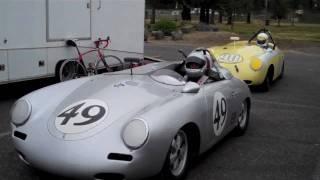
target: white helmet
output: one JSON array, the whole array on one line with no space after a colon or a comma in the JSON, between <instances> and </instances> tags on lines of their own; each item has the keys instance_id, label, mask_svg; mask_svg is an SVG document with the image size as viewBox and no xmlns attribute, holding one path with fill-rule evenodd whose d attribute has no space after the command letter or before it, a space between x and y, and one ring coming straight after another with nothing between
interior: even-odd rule
<instances>
[{"instance_id":1,"label":"white helmet","mask_svg":"<svg viewBox=\"0 0 320 180\"><path fill-rule=\"evenodd\" d=\"M212 60L210 55L209 52L208 52L204 50L198 49L190 53L186 59L185 64L185 69L187 77L193 79L199 78L203 76L208 68L211 68L212 64Z\"/></svg>"},{"instance_id":2,"label":"white helmet","mask_svg":"<svg viewBox=\"0 0 320 180\"><path fill-rule=\"evenodd\" d=\"M267 40L268 42L269 36L265 33L259 33L257 37L257 44L261 46L266 46L267 44Z\"/></svg>"}]
</instances>

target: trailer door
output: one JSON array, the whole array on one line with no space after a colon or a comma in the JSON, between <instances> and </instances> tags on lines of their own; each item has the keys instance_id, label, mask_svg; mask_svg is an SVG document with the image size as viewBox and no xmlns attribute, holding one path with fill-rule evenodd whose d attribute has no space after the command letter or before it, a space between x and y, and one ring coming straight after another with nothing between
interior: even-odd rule
<instances>
[{"instance_id":1,"label":"trailer door","mask_svg":"<svg viewBox=\"0 0 320 180\"><path fill-rule=\"evenodd\" d=\"M67 39L91 39L91 0L47 0L47 41L59 41Z\"/></svg>"}]
</instances>

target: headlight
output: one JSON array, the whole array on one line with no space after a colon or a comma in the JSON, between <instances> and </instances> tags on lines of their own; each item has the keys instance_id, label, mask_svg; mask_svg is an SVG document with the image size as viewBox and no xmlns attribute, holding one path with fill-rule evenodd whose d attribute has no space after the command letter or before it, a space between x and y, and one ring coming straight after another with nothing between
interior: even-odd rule
<instances>
[{"instance_id":1,"label":"headlight","mask_svg":"<svg viewBox=\"0 0 320 180\"><path fill-rule=\"evenodd\" d=\"M253 58L251 61L250 66L254 71L257 71L261 70L262 66L263 66L263 62L259 59L257 58Z\"/></svg>"},{"instance_id":2,"label":"headlight","mask_svg":"<svg viewBox=\"0 0 320 180\"><path fill-rule=\"evenodd\" d=\"M29 118L31 114L32 109L31 105L27 100L21 99L22 100L18 100L13 106L11 112L11 119L12 123L18 126L21 125L25 124Z\"/></svg>"},{"instance_id":3,"label":"headlight","mask_svg":"<svg viewBox=\"0 0 320 180\"><path fill-rule=\"evenodd\" d=\"M143 146L145 143L148 137L149 131L148 132L148 127L145 121L138 119L134 119L134 120L127 124L122 133L122 137L124 142L126 146L132 149L137 149Z\"/></svg>"}]
</instances>

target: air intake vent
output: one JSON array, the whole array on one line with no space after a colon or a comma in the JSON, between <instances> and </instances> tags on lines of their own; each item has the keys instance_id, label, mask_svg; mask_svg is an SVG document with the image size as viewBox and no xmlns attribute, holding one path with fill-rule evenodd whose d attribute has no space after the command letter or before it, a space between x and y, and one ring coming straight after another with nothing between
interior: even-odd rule
<instances>
[{"instance_id":1,"label":"air intake vent","mask_svg":"<svg viewBox=\"0 0 320 180\"><path fill-rule=\"evenodd\" d=\"M108 155L108 159L112 160L125 161L132 161L133 157L130 155L121 154L115 153L111 153Z\"/></svg>"},{"instance_id":2,"label":"air intake vent","mask_svg":"<svg viewBox=\"0 0 320 180\"><path fill-rule=\"evenodd\" d=\"M14 131L14 136L22 140L25 140L27 137L28 136L24 133L18 131Z\"/></svg>"}]
</instances>

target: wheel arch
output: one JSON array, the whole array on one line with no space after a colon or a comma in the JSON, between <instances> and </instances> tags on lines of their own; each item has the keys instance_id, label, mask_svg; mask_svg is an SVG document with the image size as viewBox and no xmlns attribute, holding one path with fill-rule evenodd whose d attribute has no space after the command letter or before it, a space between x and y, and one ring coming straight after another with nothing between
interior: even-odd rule
<instances>
[{"instance_id":1,"label":"wheel arch","mask_svg":"<svg viewBox=\"0 0 320 180\"><path fill-rule=\"evenodd\" d=\"M273 80L275 76L275 69L273 64L272 64L268 67L267 76L273 75L271 76L271 80Z\"/></svg>"},{"instance_id":2,"label":"wheel arch","mask_svg":"<svg viewBox=\"0 0 320 180\"><path fill-rule=\"evenodd\" d=\"M200 130L198 126L194 123L191 122L183 126L181 129L184 130L191 139L190 138L191 143L191 147L194 154L195 155L199 154L200 150L200 146L201 140Z\"/></svg>"}]
</instances>

